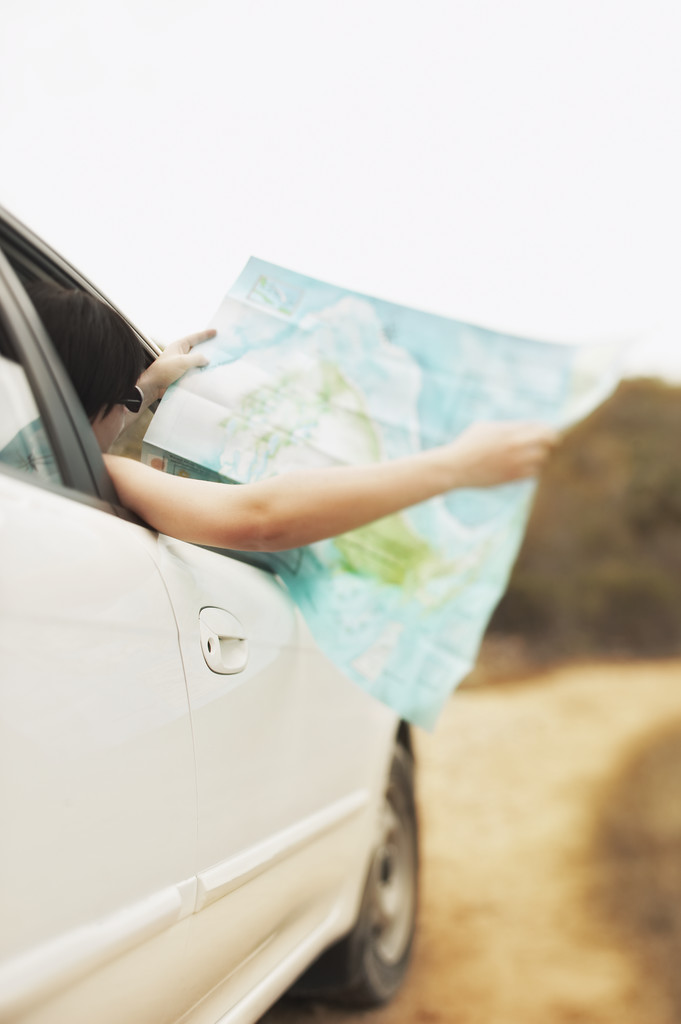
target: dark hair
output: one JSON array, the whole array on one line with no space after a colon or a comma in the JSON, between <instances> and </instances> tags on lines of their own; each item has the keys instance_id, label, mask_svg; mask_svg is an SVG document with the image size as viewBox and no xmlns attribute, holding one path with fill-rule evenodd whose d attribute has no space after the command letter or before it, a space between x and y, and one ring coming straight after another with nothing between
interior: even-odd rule
<instances>
[{"instance_id":1,"label":"dark hair","mask_svg":"<svg viewBox=\"0 0 681 1024\"><path fill-rule=\"evenodd\" d=\"M57 351L63 362L88 417L92 422L101 411L105 415L129 393L144 368L144 353L139 340L129 324L114 310L103 302L84 291L62 288L52 282L38 281L26 284L26 290Z\"/></svg>"}]
</instances>

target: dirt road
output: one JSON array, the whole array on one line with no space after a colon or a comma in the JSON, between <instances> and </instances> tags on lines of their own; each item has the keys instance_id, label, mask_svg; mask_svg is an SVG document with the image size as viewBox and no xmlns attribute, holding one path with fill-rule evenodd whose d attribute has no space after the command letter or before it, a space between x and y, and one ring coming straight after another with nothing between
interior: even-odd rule
<instances>
[{"instance_id":1,"label":"dirt road","mask_svg":"<svg viewBox=\"0 0 681 1024\"><path fill-rule=\"evenodd\" d=\"M403 991L390 1007L361 1012L283 1001L263 1018L262 1024L582 1024L679 1024L681 1020L681 662L565 667L518 682L481 685L458 691L434 735L417 737L423 866L419 932L412 967Z\"/></svg>"}]
</instances>

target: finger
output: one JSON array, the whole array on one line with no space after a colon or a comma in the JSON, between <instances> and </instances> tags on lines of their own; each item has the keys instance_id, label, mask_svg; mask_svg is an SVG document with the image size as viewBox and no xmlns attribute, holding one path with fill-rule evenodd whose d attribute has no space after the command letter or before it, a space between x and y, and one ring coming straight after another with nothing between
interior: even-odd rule
<instances>
[{"instance_id":1,"label":"finger","mask_svg":"<svg viewBox=\"0 0 681 1024\"><path fill-rule=\"evenodd\" d=\"M206 329L206 330L190 335L180 340L177 344L186 349L192 349L195 345L199 344L216 336L217 332L215 329Z\"/></svg>"},{"instance_id":2,"label":"finger","mask_svg":"<svg viewBox=\"0 0 681 1024\"><path fill-rule=\"evenodd\" d=\"M210 361L208 356L205 353L192 351L183 357L186 368L199 367L208 365Z\"/></svg>"},{"instance_id":3,"label":"finger","mask_svg":"<svg viewBox=\"0 0 681 1024\"><path fill-rule=\"evenodd\" d=\"M557 432L553 427L544 423L532 422L518 424L518 430L521 435L529 439L539 439L553 442L557 437Z\"/></svg>"},{"instance_id":4,"label":"finger","mask_svg":"<svg viewBox=\"0 0 681 1024\"><path fill-rule=\"evenodd\" d=\"M189 370L201 366L207 365L209 361L208 357L204 353L192 351L188 353L174 356L170 358L166 361L164 369L165 370L164 377L170 382L177 380Z\"/></svg>"}]
</instances>

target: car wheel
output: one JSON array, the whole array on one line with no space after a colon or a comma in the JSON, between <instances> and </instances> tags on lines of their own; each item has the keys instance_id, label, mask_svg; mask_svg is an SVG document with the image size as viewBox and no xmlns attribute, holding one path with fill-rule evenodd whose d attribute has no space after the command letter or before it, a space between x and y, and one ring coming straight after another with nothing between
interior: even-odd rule
<instances>
[{"instance_id":1,"label":"car wheel","mask_svg":"<svg viewBox=\"0 0 681 1024\"><path fill-rule=\"evenodd\" d=\"M401 985L408 967L416 924L418 880L418 833L414 794L413 758L402 745L396 744L380 818L380 837L371 860L358 920L350 934L326 952L303 977L294 990L294 994L307 996L314 995L363 1006L377 1006L390 1000Z\"/></svg>"}]
</instances>

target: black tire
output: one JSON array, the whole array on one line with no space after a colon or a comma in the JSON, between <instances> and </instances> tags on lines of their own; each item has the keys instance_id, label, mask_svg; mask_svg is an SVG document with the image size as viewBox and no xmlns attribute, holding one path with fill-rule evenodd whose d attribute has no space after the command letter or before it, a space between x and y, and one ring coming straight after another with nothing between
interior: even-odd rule
<instances>
[{"instance_id":1,"label":"black tire","mask_svg":"<svg viewBox=\"0 0 681 1024\"><path fill-rule=\"evenodd\" d=\"M358 920L349 935L329 949L309 970L294 988L294 995L315 996L368 1007L384 1004L397 992L407 972L416 926L418 887L418 832L414 793L414 771L412 755L400 744L396 744L381 814L381 835L371 860Z\"/></svg>"}]
</instances>

